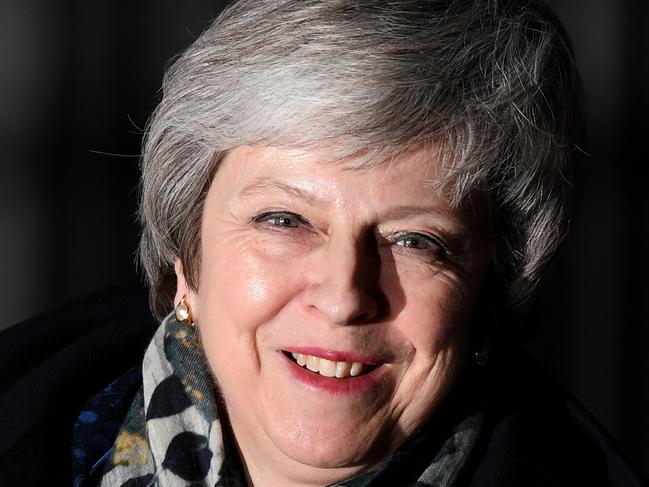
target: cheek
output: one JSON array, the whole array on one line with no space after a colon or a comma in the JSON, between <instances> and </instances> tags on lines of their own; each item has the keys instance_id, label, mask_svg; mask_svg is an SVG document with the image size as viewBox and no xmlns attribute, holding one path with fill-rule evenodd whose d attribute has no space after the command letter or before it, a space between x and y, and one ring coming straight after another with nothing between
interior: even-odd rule
<instances>
[{"instance_id":1,"label":"cheek","mask_svg":"<svg viewBox=\"0 0 649 487\"><path fill-rule=\"evenodd\" d=\"M383 265L381 271L380 286L389 304L391 316L395 318L402 313L419 315L421 320L430 319L436 321L465 321L470 314L475 302L475 290L471 282L467 282L455 273L443 268L436 268L426 265L392 263L391 265Z\"/></svg>"},{"instance_id":2,"label":"cheek","mask_svg":"<svg viewBox=\"0 0 649 487\"><path fill-rule=\"evenodd\" d=\"M395 397L395 408L399 413L399 427L409 435L418 429L434 412L456 379L466 359L469 323L467 315L445 286L438 284L404 289L407 301L399 316L393 322L394 330L402 341L408 344L410 355L404 368Z\"/></svg>"},{"instance_id":3,"label":"cheek","mask_svg":"<svg viewBox=\"0 0 649 487\"><path fill-rule=\"evenodd\" d=\"M290 265L291 260L271 258L256 251L255 247L244 241L235 246L225 244L210 249L204 254L199 285L200 319L208 325L214 322L224 322L224 325L243 330L255 329L276 314L300 285L300 275L293 271L294 266Z\"/></svg>"},{"instance_id":4,"label":"cheek","mask_svg":"<svg viewBox=\"0 0 649 487\"><path fill-rule=\"evenodd\" d=\"M472 320L472 308L474 304L474 298L470 289L439 274L426 279L409 281L404 278L401 282L402 306L394 320L398 325L399 330L414 347L420 355L426 355L432 358L443 349L454 348L461 351L466 343Z\"/></svg>"}]
</instances>

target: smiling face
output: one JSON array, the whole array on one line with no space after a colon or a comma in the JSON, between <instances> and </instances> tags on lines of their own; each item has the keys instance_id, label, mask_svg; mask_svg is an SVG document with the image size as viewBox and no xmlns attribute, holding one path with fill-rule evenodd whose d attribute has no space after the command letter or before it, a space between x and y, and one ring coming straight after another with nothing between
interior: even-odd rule
<instances>
[{"instance_id":1,"label":"smiling face","mask_svg":"<svg viewBox=\"0 0 649 487\"><path fill-rule=\"evenodd\" d=\"M452 208L444 198L424 184L435 177L436 166L428 151L412 151L389 163L361 169L330 162L318 152L240 146L229 153L218 169L206 199L201 230L201 261L198 291L188 289L179 264L177 301L185 293L198 325L207 358L217 380L250 478L289 485L290 481L335 482L378 464L428 420L455 380L466 356L469 329L487 265L486 217L479 203L467 208Z\"/></svg>"}]
</instances>

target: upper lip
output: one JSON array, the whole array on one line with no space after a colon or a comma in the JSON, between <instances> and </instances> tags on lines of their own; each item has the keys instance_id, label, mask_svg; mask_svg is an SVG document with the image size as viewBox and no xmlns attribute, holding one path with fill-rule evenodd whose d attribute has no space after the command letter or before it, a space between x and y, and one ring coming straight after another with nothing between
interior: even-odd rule
<instances>
[{"instance_id":1,"label":"upper lip","mask_svg":"<svg viewBox=\"0 0 649 487\"><path fill-rule=\"evenodd\" d=\"M284 349L282 350L286 352L314 356L332 361L348 362L351 363L355 362L370 365L378 365L387 361L384 356L364 354L352 351L342 351L311 346L297 346Z\"/></svg>"}]
</instances>

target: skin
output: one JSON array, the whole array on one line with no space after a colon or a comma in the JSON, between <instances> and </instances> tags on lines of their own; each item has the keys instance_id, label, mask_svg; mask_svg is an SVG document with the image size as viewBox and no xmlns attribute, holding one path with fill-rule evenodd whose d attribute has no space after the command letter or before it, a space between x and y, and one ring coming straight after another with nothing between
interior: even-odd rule
<instances>
[{"instance_id":1,"label":"skin","mask_svg":"<svg viewBox=\"0 0 649 487\"><path fill-rule=\"evenodd\" d=\"M442 194L425 185L436 177L436 160L429 150L412 150L390 162L360 169L328 161L325 152L308 152L268 147L239 147L229 152L215 176L206 199L201 230L201 263L197 291L187 286L181 261L176 261L177 287L176 304L185 295L200 331L207 359L219 386L251 485L327 485L375 467L427 421L450 389L466 359L470 329L488 261L486 215L478 197L468 206L454 209ZM381 376L362 392L336 395L304 385L288 371L293 365L280 351L296 346L312 346L382 357Z\"/></svg>"}]
</instances>

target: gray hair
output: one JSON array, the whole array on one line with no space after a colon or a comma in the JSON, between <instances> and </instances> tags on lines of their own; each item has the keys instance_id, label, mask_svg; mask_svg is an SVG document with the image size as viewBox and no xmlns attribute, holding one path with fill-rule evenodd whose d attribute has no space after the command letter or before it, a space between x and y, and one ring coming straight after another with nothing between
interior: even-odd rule
<instances>
[{"instance_id":1,"label":"gray hair","mask_svg":"<svg viewBox=\"0 0 649 487\"><path fill-rule=\"evenodd\" d=\"M385 161L416 145L427 145L440 151L448 176L441 182L456 205L478 190L489 196L492 222L492 268L500 309L516 312L525 308L566 232L570 213L571 167L581 135L581 87L568 37L554 14L540 2L529 0L276 0L241 0L230 7L174 62L163 79L163 98L150 120L144 144L140 216L143 229L139 255L151 287L151 305L158 317L170 310L175 285L174 260L181 258L189 285L196 290L200 260L200 229L204 199L224 153L240 145L264 145L332 148L332 159L356 158L363 164Z\"/></svg>"}]
</instances>

